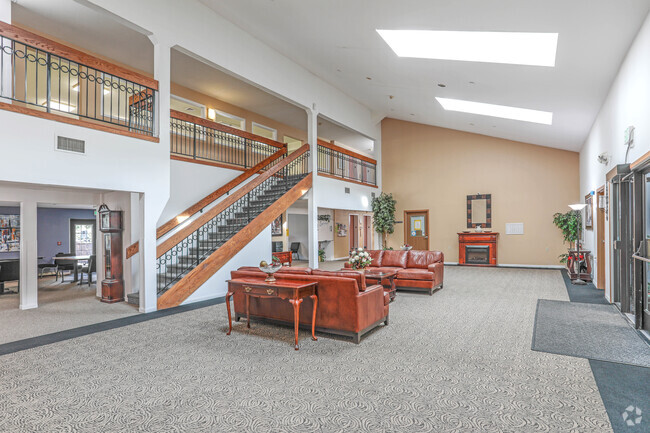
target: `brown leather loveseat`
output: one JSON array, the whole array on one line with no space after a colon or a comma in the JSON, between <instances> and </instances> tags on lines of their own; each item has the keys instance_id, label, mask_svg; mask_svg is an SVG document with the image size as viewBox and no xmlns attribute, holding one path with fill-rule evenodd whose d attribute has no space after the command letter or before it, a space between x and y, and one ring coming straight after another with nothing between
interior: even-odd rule
<instances>
[{"instance_id":1,"label":"brown leather loveseat","mask_svg":"<svg viewBox=\"0 0 650 433\"><path fill-rule=\"evenodd\" d=\"M413 290L421 290L428 291L431 296L435 290L443 288L444 260L444 256L442 252L438 251L429 251L413 250L409 251L395 250L367 250L372 260L371 265L366 269L387 271L391 270L397 272L395 280L396 288L405 288ZM389 284L386 280L383 284ZM346 263L345 267L351 266Z\"/></svg>"},{"instance_id":2,"label":"brown leather loveseat","mask_svg":"<svg viewBox=\"0 0 650 433\"><path fill-rule=\"evenodd\" d=\"M382 323L389 325L389 295L385 294L381 285L366 286L365 276L360 272L334 272L315 270L308 268L283 268L274 275L278 280L283 279L318 282L317 291L318 301L315 325L317 331L353 337L354 342L358 344L362 336ZM251 296L250 303L250 317L293 324L293 308L288 301L275 298L262 299ZM233 279L256 277L263 282L266 275L257 268L251 267L243 267L230 273ZM300 311L300 325L311 328L313 304L311 298L304 298ZM246 316L245 294L238 292L233 295L235 320Z\"/></svg>"}]
</instances>

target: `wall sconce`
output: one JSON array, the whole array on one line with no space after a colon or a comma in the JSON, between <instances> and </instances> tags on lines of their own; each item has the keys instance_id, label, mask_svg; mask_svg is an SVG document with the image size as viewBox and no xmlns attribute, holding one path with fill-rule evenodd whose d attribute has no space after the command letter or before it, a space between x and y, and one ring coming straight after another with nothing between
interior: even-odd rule
<instances>
[{"instance_id":1,"label":"wall sconce","mask_svg":"<svg viewBox=\"0 0 650 433\"><path fill-rule=\"evenodd\" d=\"M213 121L216 120L216 113L215 109L211 108L209 108L208 111L208 116L207 114L208 119L213 120Z\"/></svg>"},{"instance_id":2,"label":"wall sconce","mask_svg":"<svg viewBox=\"0 0 650 433\"><path fill-rule=\"evenodd\" d=\"M597 158L598 162L604 165L608 165L611 158L611 156L606 152L602 152L604 153L599 154Z\"/></svg>"}]
</instances>

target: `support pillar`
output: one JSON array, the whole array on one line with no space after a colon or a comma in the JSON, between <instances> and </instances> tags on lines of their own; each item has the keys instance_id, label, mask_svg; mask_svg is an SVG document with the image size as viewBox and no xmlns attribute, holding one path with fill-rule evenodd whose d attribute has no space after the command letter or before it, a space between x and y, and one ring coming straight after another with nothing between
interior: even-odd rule
<instances>
[{"instance_id":1,"label":"support pillar","mask_svg":"<svg viewBox=\"0 0 650 433\"><path fill-rule=\"evenodd\" d=\"M308 196L308 243L309 267L315 270L319 266L318 257L318 211L316 195L318 180L317 176L318 170L318 148L317 139L318 135L317 131L318 127L318 112L314 104L313 108L307 109L307 118L308 122L307 129L307 139L310 146L310 156L309 160L310 170L313 174L313 179L312 188Z\"/></svg>"},{"instance_id":2,"label":"support pillar","mask_svg":"<svg viewBox=\"0 0 650 433\"><path fill-rule=\"evenodd\" d=\"M23 201L20 205L20 224L21 228L20 253L20 278L19 282L20 292L20 303L19 308L23 310L38 307L38 262L37 239L37 203L32 201Z\"/></svg>"}]
</instances>

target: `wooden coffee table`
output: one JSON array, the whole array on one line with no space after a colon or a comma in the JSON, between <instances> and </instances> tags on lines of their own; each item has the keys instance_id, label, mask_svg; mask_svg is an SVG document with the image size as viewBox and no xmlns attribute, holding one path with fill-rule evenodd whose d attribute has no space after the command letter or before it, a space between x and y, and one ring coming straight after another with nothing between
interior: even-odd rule
<instances>
[{"instance_id":1,"label":"wooden coffee table","mask_svg":"<svg viewBox=\"0 0 650 433\"><path fill-rule=\"evenodd\" d=\"M390 302L394 301L396 297L396 284L395 286L396 271L378 271L366 270L364 274L366 279L369 280L374 281L375 284L381 284L382 280L387 279L389 282L389 287L383 286L384 292L388 292L390 297ZM344 268L340 271L359 271L359 270L348 268Z\"/></svg>"},{"instance_id":2,"label":"wooden coffee table","mask_svg":"<svg viewBox=\"0 0 650 433\"><path fill-rule=\"evenodd\" d=\"M316 294L317 282L286 280L277 279L275 283L268 283L261 279L247 278L239 278L237 279L228 280L228 291L226 295L226 301L229 324L229 329L226 335L230 335L232 330L232 324L230 304L230 299L235 292L239 292L245 295L246 303L247 327L250 328L250 297L265 298L278 298L286 300L292 304L294 314L295 350L299 350L298 340L299 318L300 305L305 297L310 297L313 301L312 324L312 339L317 340L315 333L315 323L318 299Z\"/></svg>"}]
</instances>

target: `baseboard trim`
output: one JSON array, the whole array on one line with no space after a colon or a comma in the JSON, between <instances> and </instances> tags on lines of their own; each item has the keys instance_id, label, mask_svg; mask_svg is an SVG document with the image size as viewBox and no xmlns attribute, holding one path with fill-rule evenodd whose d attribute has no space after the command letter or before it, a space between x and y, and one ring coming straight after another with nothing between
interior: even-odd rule
<instances>
[{"instance_id":1,"label":"baseboard trim","mask_svg":"<svg viewBox=\"0 0 650 433\"><path fill-rule=\"evenodd\" d=\"M498 268L520 268L543 269L554 269L561 270L566 268L562 265L544 265L522 264L499 264L495 266ZM458 262L444 262L444 265L449 266L459 266Z\"/></svg>"}]
</instances>

